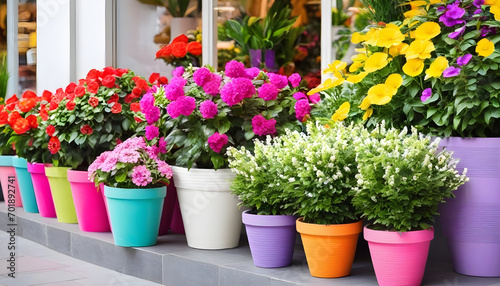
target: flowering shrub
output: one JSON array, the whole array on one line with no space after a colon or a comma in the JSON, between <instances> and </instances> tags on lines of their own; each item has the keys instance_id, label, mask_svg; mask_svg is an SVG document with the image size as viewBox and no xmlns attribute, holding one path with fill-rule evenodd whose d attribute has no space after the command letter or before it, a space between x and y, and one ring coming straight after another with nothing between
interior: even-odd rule
<instances>
[{"instance_id":1,"label":"flowering shrub","mask_svg":"<svg viewBox=\"0 0 500 286\"><path fill-rule=\"evenodd\" d=\"M65 89L59 88L50 98L50 103L48 107L48 120L42 123L41 128L49 137L47 148L53 155L53 161L56 166L60 165L82 170L87 170L88 165L101 153L112 149L118 140L128 138L141 131L140 123L142 120L140 116L140 108L138 100L150 87L147 81L141 77L135 76L133 72L126 69L117 69L108 66L102 71L90 70L85 79L81 79L78 83L70 83ZM153 74L149 81L157 82L163 79L157 74Z\"/></svg>"},{"instance_id":2,"label":"flowering shrub","mask_svg":"<svg viewBox=\"0 0 500 286\"><path fill-rule=\"evenodd\" d=\"M202 47L201 43L195 40L191 40L185 35L180 35L171 41L171 43L161 48L156 54L156 59L163 59L165 63L170 64L174 66L182 66L186 68L191 64L199 66L201 58L202 51Z\"/></svg>"},{"instance_id":3,"label":"flowering shrub","mask_svg":"<svg viewBox=\"0 0 500 286\"><path fill-rule=\"evenodd\" d=\"M393 128L385 129L383 124L379 124L369 135L367 140L358 140L354 145L359 172L356 176L357 180L354 197L352 201L354 205L371 223L371 228L395 231L423 230L431 227L439 205L446 198L454 197L452 192L467 181L466 168L461 176L456 169L458 160L453 159L450 152L444 150L438 151L439 138L431 142L430 136L424 136L412 127L412 134L408 136L406 127L401 131Z\"/></svg>"},{"instance_id":4,"label":"flowering shrub","mask_svg":"<svg viewBox=\"0 0 500 286\"><path fill-rule=\"evenodd\" d=\"M333 80L324 83L312 92L327 90L331 113L347 100L356 107L349 111L349 120L367 120L367 126L373 126L384 120L389 126L401 127L413 125L419 127L425 132L440 136L500 136L500 126L499 75L500 53L495 46L499 39L497 33L500 26L498 21L500 6L496 1L480 0L441 1L433 0L428 2L422 1L408 2L413 9L405 13L407 19L403 22L383 23L367 27L362 33L353 33L352 42L362 44L364 48L362 52L352 58L354 62L348 69L351 74L344 73L345 63L335 62L325 71L333 73Z\"/></svg>"},{"instance_id":5,"label":"flowering shrub","mask_svg":"<svg viewBox=\"0 0 500 286\"><path fill-rule=\"evenodd\" d=\"M173 174L171 167L162 159L167 151L161 141L154 145L148 144L143 137L130 138L119 144L111 151L106 151L99 155L92 164L88 168L89 179L94 181L98 184L103 183L111 187L124 188L151 188L159 186L162 184L169 185L169 180Z\"/></svg>"},{"instance_id":6,"label":"flowering shrub","mask_svg":"<svg viewBox=\"0 0 500 286\"><path fill-rule=\"evenodd\" d=\"M301 129L301 122L309 118L312 102L318 102L320 98L316 95L309 97L299 91L300 76L294 74L289 77L262 71L257 68L246 69L241 62L229 61L224 73L213 72L212 67L192 68L185 69L180 66L173 71L174 76L168 85L154 87L141 99L141 109L149 126L158 126L168 142L168 149L172 151L175 165L191 167L195 163L198 168L219 168L227 166L227 159L224 155L227 147L232 146L238 147L243 146L252 149L252 138L283 133L285 128L297 130Z\"/></svg>"}]
</instances>

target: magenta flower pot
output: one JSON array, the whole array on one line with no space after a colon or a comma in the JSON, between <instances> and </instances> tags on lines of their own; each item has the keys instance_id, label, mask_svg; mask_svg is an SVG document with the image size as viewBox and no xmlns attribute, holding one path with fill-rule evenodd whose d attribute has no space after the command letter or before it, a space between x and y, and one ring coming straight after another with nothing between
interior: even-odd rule
<instances>
[{"instance_id":1,"label":"magenta flower pot","mask_svg":"<svg viewBox=\"0 0 500 286\"><path fill-rule=\"evenodd\" d=\"M177 195L173 179L170 179L170 184L167 188L167 192L164 201L161 219L159 229L158 235L166 235L170 229L174 210L177 199Z\"/></svg>"},{"instance_id":2,"label":"magenta flower pot","mask_svg":"<svg viewBox=\"0 0 500 286\"><path fill-rule=\"evenodd\" d=\"M421 285L424 273L429 250L430 242L434 236L434 229L415 231L401 232L372 230L364 226L364 238L368 243L371 257L377 280L380 286L398 286L402 285L413 286L417 286Z\"/></svg>"},{"instance_id":3,"label":"magenta flower pot","mask_svg":"<svg viewBox=\"0 0 500 286\"><path fill-rule=\"evenodd\" d=\"M249 210L242 213L242 220L245 226L252 256L255 266L265 268L274 268L287 266L291 264L293 256L296 233L296 229L295 225L296 217L289 215L258 215L249 213Z\"/></svg>"},{"instance_id":4,"label":"magenta flower pot","mask_svg":"<svg viewBox=\"0 0 500 286\"><path fill-rule=\"evenodd\" d=\"M22 207L22 201L15 169L13 166L12 160L14 156L0 156L0 183L2 187L2 191L4 199L7 205L12 205L16 207Z\"/></svg>"},{"instance_id":5,"label":"magenta flower pot","mask_svg":"<svg viewBox=\"0 0 500 286\"><path fill-rule=\"evenodd\" d=\"M45 174L45 166L50 166L50 164L34 163L27 163L27 167L28 171L31 175L35 195L40 215L43 217L56 218L56 213L50 187L49 182Z\"/></svg>"},{"instance_id":6,"label":"magenta flower pot","mask_svg":"<svg viewBox=\"0 0 500 286\"><path fill-rule=\"evenodd\" d=\"M71 185L71 190L80 229L87 232L107 232L111 231L108 216L103 197L95 183L88 180L88 171L67 170L68 180Z\"/></svg>"},{"instance_id":7,"label":"magenta flower pot","mask_svg":"<svg viewBox=\"0 0 500 286\"><path fill-rule=\"evenodd\" d=\"M470 181L460 187L454 193L456 198L447 200L440 208L440 219L444 235L448 241L454 270L459 273L472 276L493 277L500 277L500 138L468 138L450 137L442 140L440 145L445 146L447 150L454 151L454 157L460 159L457 169L461 172L464 167L468 169L467 175Z\"/></svg>"},{"instance_id":8,"label":"magenta flower pot","mask_svg":"<svg viewBox=\"0 0 500 286\"><path fill-rule=\"evenodd\" d=\"M175 202L174 208L171 225L170 225L172 232L180 234L185 234L185 231L182 216L178 199Z\"/></svg>"}]
</instances>

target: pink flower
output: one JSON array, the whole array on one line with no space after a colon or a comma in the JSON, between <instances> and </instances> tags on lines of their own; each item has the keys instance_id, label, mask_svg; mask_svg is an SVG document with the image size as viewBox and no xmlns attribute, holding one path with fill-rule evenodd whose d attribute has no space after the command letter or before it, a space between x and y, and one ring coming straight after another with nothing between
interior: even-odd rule
<instances>
[{"instance_id":1,"label":"pink flower","mask_svg":"<svg viewBox=\"0 0 500 286\"><path fill-rule=\"evenodd\" d=\"M88 168L88 174L89 180L93 180L93 176L94 172L101 168L101 166L105 161L110 153L112 153L112 151L107 151L102 153L101 153L93 162Z\"/></svg>"},{"instance_id":2,"label":"pink flower","mask_svg":"<svg viewBox=\"0 0 500 286\"><path fill-rule=\"evenodd\" d=\"M252 122L253 131L256 135L261 136L263 136L276 133L276 129L275 127L276 123L276 119L271 119L267 120L261 115L260 114L253 117Z\"/></svg>"},{"instance_id":3,"label":"pink flower","mask_svg":"<svg viewBox=\"0 0 500 286\"><path fill-rule=\"evenodd\" d=\"M430 88L426 88L422 93L421 97L421 101L424 102L428 100L432 95L432 89Z\"/></svg>"},{"instance_id":4,"label":"pink flower","mask_svg":"<svg viewBox=\"0 0 500 286\"><path fill-rule=\"evenodd\" d=\"M246 77L252 80L256 78L259 74L261 70L260 69L256 67L251 67L253 68L249 68L245 69L245 73Z\"/></svg>"},{"instance_id":5,"label":"pink flower","mask_svg":"<svg viewBox=\"0 0 500 286\"><path fill-rule=\"evenodd\" d=\"M140 157L140 153L132 149L124 149L120 151L120 154L118 158L118 161L124 163L136 163L139 161Z\"/></svg>"},{"instance_id":6,"label":"pink flower","mask_svg":"<svg viewBox=\"0 0 500 286\"><path fill-rule=\"evenodd\" d=\"M207 142L208 142L210 147L214 152L219 153L220 153L222 149L228 142L228 138L226 134L220 134L217 132L216 132L208 138Z\"/></svg>"},{"instance_id":7,"label":"pink flower","mask_svg":"<svg viewBox=\"0 0 500 286\"><path fill-rule=\"evenodd\" d=\"M251 98L255 93L255 87L249 79L245 78L236 78L231 81L224 86L221 91L221 97L224 102L230 106L240 103L244 98Z\"/></svg>"},{"instance_id":8,"label":"pink flower","mask_svg":"<svg viewBox=\"0 0 500 286\"><path fill-rule=\"evenodd\" d=\"M163 154L167 152L166 147L167 143L168 142L164 140L164 137L162 137L159 139L158 146L158 151Z\"/></svg>"},{"instance_id":9,"label":"pink flower","mask_svg":"<svg viewBox=\"0 0 500 286\"><path fill-rule=\"evenodd\" d=\"M273 73L268 73L267 76L268 76L271 83L275 85L278 89L282 89L288 85L288 79L286 75L275 74Z\"/></svg>"},{"instance_id":10,"label":"pink flower","mask_svg":"<svg viewBox=\"0 0 500 286\"><path fill-rule=\"evenodd\" d=\"M165 162L161 160L157 159L156 162L158 166L158 169L162 175L168 179L171 179L173 175L173 172L170 166Z\"/></svg>"},{"instance_id":11,"label":"pink flower","mask_svg":"<svg viewBox=\"0 0 500 286\"><path fill-rule=\"evenodd\" d=\"M268 83L266 83L262 85L258 90L259 97L265 100L265 101L274 100L276 99L279 92L277 88L272 84Z\"/></svg>"},{"instance_id":12,"label":"pink flower","mask_svg":"<svg viewBox=\"0 0 500 286\"><path fill-rule=\"evenodd\" d=\"M148 124L154 124L155 122L159 120L160 114L160 110L158 107L154 106L155 100L154 96L150 93L146 93L143 97L140 102L141 112L144 114Z\"/></svg>"},{"instance_id":13,"label":"pink flower","mask_svg":"<svg viewBox=\"0 0 500 286\"><path fill-rule=\"evenodd\" d=\"M198 69L193 73L193 79L195 83L199 86L203 86L212 79L212 74L208 68L203 67Z\"/></svg>"},{"instance_id":14,"label":"pink flower","mask_svg":"<svg viewBox=\"0 0 500 286\"><path fill-rule=\"evenodd\" d=\"M109 172L116 169L116 163L118 162L118 158L119 156L115 152L111 152L113 153L110 153L101 165L99 169L104 172Z\"/></svg>"},{"instance_id":15,"label":"pink flower","mask_svg":"<svg viewBox=\"0 0 500 286\"><path fill-rule=\"evenodd\" d=\"M183 97L179 97L176 101L171 102L167 107L167 112L172 118L176 118L180 116L181 115L189 116L193 112L196 107L196 103L194 98L193 97L185 96L181 96Z\"/></svg>"},{"instance_id":16,"label":"pink flower","mask_svg":"<svg viewBox=\"0 0 500 286\"><path fill-rule=\"evenodd\" d=\"M157 159L158 157L159 150L157 146L148 146L145 148L147 153L149 157L153 159Z\"/></svg>"},{"instance_id":17,"label":"pink flower","mask_svg":"<svg viewBox=\"0 0 500 286\"><path fill-rule=\"evenodd\" d=\"M314 104L316 104L320 102L321 100L319 93L316 93L309 96L309 98L310 102Z\"/></svg>"},{"instance_id":18,"label":"pink flower","mask_svg":"<svg viewBox=\"0 0 500 286\"><path fill-rule=\"evenodd\" d=\"M179 85L183 87L186 85L187 81L187 80L182 77L175 77L170 80L170 84L175 84Z\"/></svg>"},{"instance_id":19,"label":"pink flower","mask_svg":"<svg viewBox=\"0 0 500 286\"><path fill-rule=\"evenodd\" d=\"M135 166L132 170L132 181L135 185L140 186L146 186L150 183L152 182L153 178L151 177L151 173L147 168L147 167L143 165L138 165L140 166Z\"/></svg>"},{"instance_id":20,"label":"pink flower","mask_svg":"<svg viewBox=\"0 0 500 286\"><path fill-rule=\"evenodd\" d=\"M232 60L227 63L225 67L225 75L231 78L235 78L242 77L246 76L244 64L236 61L234 60Z\"/></svg>"},{"instance_id":21,"label":"pink flower","mask_svg":"<svg viewBox=\"0 0 500 286\"><path fill-rule=\"evenodd\" d=\"M302 122L303 121L305 116L309 114L311 110L311 106L309 104L308 100L305 99L301 99L296 102L295 107L296 117L298 120Z\"/></svg>"},{"instance_id":22,"label":"pink flower","mask_svg":"<svg viewBox=\"0 0 500 286\"><path fill-rule=\"evenodd\" d=\"M220 86L222 79L222 77L221 76L216 74L212 74L210 81L206 82L203 86L203 90L208 94L214 96L218 94L220 90Z\"/></svg>"},{"instance_id":23,"label":"pink flower","mask_svg":"<svg viewBox=\"0 0 500 286\"><path fill-rule=\"evenodd\" d=\"M171 83L165 86L165 94L167 99L171 101L175 101L176 100L180 97L185 95L183 86L176 82L172 82L174 81L172 79Z\"/></svg>"},{"instance_id":24,"label":"pink flower","mask_svg":"<svg viewBox=\"0 0 500 286\"><path fill-rule=\"evenodd\" d=\"M293 94L293 98L297 100L306 99L308 99L306 95L304 93L300 92L297 92Z\"/></svg>"},{"instance_id":25,"label":"pink flower","mask_svg":"<svg viewBox=\"0 0 500 286\"><path fill-rule=\"evenodd\" d=\"M172 71L172 75L175 77L182 77L182 75L183 75L185 71L184 67L180 66L178 67L177 67Z\"/></svg>"},{"instance_id":26,"label":"pink flower","mask_svg":"<svg viewBox=\"0 0 500 286\"><path fill-rule=\"evenodd\" d=\"M203 101L200 105L199 109L202 116L202 117L206 119L213 118L217 115L218 111L217 108L217 104L216 104L210 100Z\"/></svg>"},{"instance_id":27,"label":"pink flower","mask_svg":"<svg viewBox=\"0 0 500 286\"><path fill-rule=\"evenodd\" d=\"M301 81L301 77L298 73L294 73L288 77L288 80L293 88L295 88L299 86Z\"/></svg>"},{"instance_id":28,"label":"pink flower","mask_svg":"<svg viewBox=\"0 0 500 286\"><path fill-rule=\"evenodd\" d=\"M157 137L159 136L159 128L153 125L147 125L145 129L145 135L147 139L148 140L152 140Z\"/></svg>"}]
</instances>

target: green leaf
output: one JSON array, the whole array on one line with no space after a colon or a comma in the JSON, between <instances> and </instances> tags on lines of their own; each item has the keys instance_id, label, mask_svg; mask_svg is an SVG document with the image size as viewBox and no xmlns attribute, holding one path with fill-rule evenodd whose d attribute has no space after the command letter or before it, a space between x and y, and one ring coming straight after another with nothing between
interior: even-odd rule
<instances>
[{"instance_id":1,"label":"green leaf","mask_svg":"<svg viewBox=\"0 0 500 286\"><path fill-rule=\"evenodd\" d=\"M225 121L223 124L218 127L218 131L220 134L224 134L225 133L230 129L231 125L230 121Z\"/></svg>"},{"instance_id":2,"label":"green leaf","mask_svg":"<svg viewBox=\"0 0 500 286\"><path fill-rule=\"evenodd\" d=\"M101 113L97 113L99 114L96 114L95 118L96 122L101 123L103 121L104 117L105 116Z\"/></svg>"},{"instance_id":3,"label":"green leaf","mask_svg":"<svg viewBox=\"0 0 500 286\"><path fill-rule=\"evenodd\" d=\"M255 135L253 131L249 131L245 132L244 136L246 140L248 140L252 139Z\"/></svg>"},{"instance_id":4,"label":"green leaf","mask_svg":"<svg viewBox=\"0 0 500 286\"><path fill-rule=\"evenodd\" d=\"M119 173L115 175L115 180L118 182L124 182L127 177L127 174L125 172L119 171L121 172L117 172Z\"/></svg>"},{"instance_id":5,"label":"green leaf","mask_svg":"<svg viewBox=\"0 0 500 286\"><path fill-rule=\"evenodd\" d=\"M124 119L122 122L122 127L124 131L128 131L131 125L131 121L128 119Z\"/></svg>"},{"instance_id":6,"label":"green leaf","mask_svg":"<svg viewBox=\"0 0 500 286\"><path fill-rule=\"evenodd\" d=\"M427 119L431 117L438 111L439 111L439 109L435 107L433 107L429 109L428 108L426 117Z\"/></svg>"},{"instance_id":7,"label":"green leaf","mask_svg":"<svg viewBox=\"0 0 500 286\"><path fill-rule=\"evenodd\" d=\"M74 114L71 114L68 119L67 123L71 124L72 123L75 121L76 117Z\"/></svg>"},{"instance_id":8,"label":"green leaf","mask_svg":"<svg viewBox=\"0 0 500 286\"><path fill-rule=\"evenodd\" d=\"M68 143L70 143L80 134L76 131L73 131L70 135L70 137L68 141Z\"/></svg>"},{"instance_id":9,"label":"green leaf","mask_svg":"<svg viewBox=\"0 0 500 286\"><path fill-rule=\"evenodd\" d=\"M215 171L216 170L223 166L224 166L225 161L223 156L219 154L217 154L212 156L211 155L211 160L214 166Z\"/></svg>"},{"instance_id":10,"label":"green leaf","mask_svg":"<svg viewBox=\"0 0 500 286\"><path fill-rule=\"evenodd\" d=\"M486 110L485 117L486 124L489 124L492 117L493 118L500 118L500 110L498 109L491 109L487 111Z\"/></svg>"}]
</instances>

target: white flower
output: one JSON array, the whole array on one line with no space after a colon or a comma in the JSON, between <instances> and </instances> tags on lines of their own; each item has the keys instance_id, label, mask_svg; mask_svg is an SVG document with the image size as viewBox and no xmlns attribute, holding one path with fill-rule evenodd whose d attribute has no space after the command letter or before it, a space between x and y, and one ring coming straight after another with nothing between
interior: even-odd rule
<instances>
[{"instance_id":1,"label":"white flower","mask_svg":"<svg viewBox=\"0 0 500 286\"><path fill-rule=\"evenodd\" d=\"M295 182L295 178L293 177L289 178L288 180L290 183Z\"/></svg>"}]
</instances>

